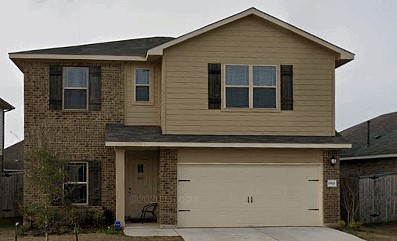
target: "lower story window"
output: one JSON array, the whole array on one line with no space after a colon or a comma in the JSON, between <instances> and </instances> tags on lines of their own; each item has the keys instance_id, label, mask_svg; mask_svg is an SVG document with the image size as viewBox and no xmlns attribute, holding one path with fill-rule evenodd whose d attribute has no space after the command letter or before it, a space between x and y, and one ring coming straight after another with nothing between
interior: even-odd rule
<instances>
[{"instance_id":1,"label":"lower story window","mask_svg":"<svg viewBox=\"0 0 397 241\"><path fill-rule=\"evenodd\" d=\"M64 184L64 194L66 201L67 201L73 204L88 204L88 163L84 162L71 162L66 167L66 181Z\"/></svg>"}]
</instances>

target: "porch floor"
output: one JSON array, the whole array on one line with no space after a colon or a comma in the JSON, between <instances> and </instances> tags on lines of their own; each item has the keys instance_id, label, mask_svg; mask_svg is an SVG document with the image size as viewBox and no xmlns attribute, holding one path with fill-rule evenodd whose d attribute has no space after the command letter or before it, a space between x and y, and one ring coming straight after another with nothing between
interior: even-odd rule
<instances>
[{"instance_id":1,"label":"porch floor","mask_svg":"<svg viewBox=\"0 0 397 241\"><path fill-rule=\"evenodd\" d=\"M124 234L127 236L143 237L148 236L181 236L173 229L161 229L159 224L155 223L143 223L145 224L139 223L129 223L127 222L125 227L124 230Z\"/></svg>"}]
</instances>

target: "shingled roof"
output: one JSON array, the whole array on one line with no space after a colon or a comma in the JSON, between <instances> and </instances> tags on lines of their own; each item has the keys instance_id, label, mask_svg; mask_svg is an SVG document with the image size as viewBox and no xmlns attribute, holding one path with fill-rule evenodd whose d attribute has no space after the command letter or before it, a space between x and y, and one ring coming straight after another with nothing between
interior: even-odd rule
<instances>
[{"instance_id":1,"label":"shingled roof","mask_svg":"<svg viewBox=\"0 0 397 241\"><path fill-rule=\"evenodd\" d=\"M6 110L11 110L15 109L13 106L1 98L0 99L0 108Z\"/></svg>"},{"instance_id":2,"label":"shingled roof","mask_svg":"<svg viewBox=\"0 0 397 241\"><path fill-rule=\"evenodd\" d=\"M175 38L169 37L151 37L149 38L144 38L124 40L118 41L106 42L90 44L73 46L56 48L52 48L35 50L18 52L10 53L11 54L20 54L61 55L92 55L115 56L139 56L143 57L146 56L147 51L152 48L173 40Z\"/></svg>"},{"instance_id":3,"label":"shingled roof","mask_svg":"<svg viewBox=\"0 0 397 241\"><path fill-rule=\"evenodd\" d=\"M342 151L341 156L344 158L360 157L377 156L381 156L393 154L397 154L397 112L385 114L369 120L369 140L368 137L368 123L367 121L342 131L341 134L352 143L352 149L347 149Z\"/></svg>"},{"instance_id":4,"label":"shingled roof","mask_svg":"<svg viewBox=\"0 0 397 241\"><path fill-rule=\"evenodd\" d=\"M215 147L219 144L230 144L234 147L260 147L264 146L269 147L292 145L300 146L301 145L311 145L315 148L324 148L324 146L335 146L335 148L350 148L350 143L340 135L332 136L287 136L265 135L177 135L171 134L163 135L160 126L125 126L121 124L111 123L106 123L106 129L105 140L107 146L135 146L163 146L168 145L183 146L191 146L192 143L198 146L205 145L209 147ZM239 144L238 146L232 144Z\"/></svg>"}]
</instances>

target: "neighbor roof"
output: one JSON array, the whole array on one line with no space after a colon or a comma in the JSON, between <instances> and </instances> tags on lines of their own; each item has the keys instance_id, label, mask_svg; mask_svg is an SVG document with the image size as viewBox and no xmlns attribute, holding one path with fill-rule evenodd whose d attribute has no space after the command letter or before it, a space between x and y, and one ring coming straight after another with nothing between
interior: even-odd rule
<instances>
[{"instance_id":1,"label":"neighbor roof","mask_svg":"<svg viewBox=\"0 0 397 241\"><path fill-rule=\"evenodd\" d=\"M12 53L9 55L11 59L27 59L31 58L42 59L50 59L51 57L59 59L90 59L113 60L140 61L146 61L148 56L152 55L156 56L163 55L163 50L167 48L202 34L232 22L248 16L253 15L277 25L318 44L335 52L339 55L335 61L335 66L339 67L354 59L354 54L348 51L322 39L303 30L259 10L255 8L250 8L246 10L191 32L174 39L169 37L160 37L128 40L95 44L75 46L70 47L28 51Z\"/></svg>"},{"instance_id":2,"label":"neighbor roof","mask_svg":"<svg viewBox=\"0 0 397 241\"><path fill-rule=\"evenodd\" d=\"M163 135L160 126L125 126L121 124L109 123L106 126L106 132L105 136L106 146L153 146L157 147L161 146L174 147L244 147L271 148L300 148L304 147L309 148L350 148L351 146L348 141L338 134L334 137L306 136L288 136L254 135L175 135L171 134Z\"/></svg>"},{"instance_id":3,"label":"neighbor roof","mask_svg":"<svg viewBox=\"0 0 397 241\"><path fill-rule=\"evenodd\" d=\"M24 155L24 141L21 141L17 143L4 149L4 169L11 170L21 170L23 169Z\"/></svg>"},{"instance_id":4,"label":"neighbor roof","mask_svg":"<svg viewBox=\"0 0 397 241\"><path fill-rule=\"evenodd\" d=\"M11 110L15 109L13 106L1 98L0 99L0 108L1 108L8 111Z\"/></svg>"},{"instance_id":5,"label":"neighbor roof","mask_svg":"<svg viewBox=\"0 0 397 241\"><path fill-rule=\"evenodd\" d=\"M341 132L342 135L352 143L352 148L347 150L342 150L341 157L344 159L360 159L379 158L391 156L397 156L397 112L385 114L369 120L369 145L368 142L368 121L364 122L349 128Z\"/></svg>"}]
</instances>

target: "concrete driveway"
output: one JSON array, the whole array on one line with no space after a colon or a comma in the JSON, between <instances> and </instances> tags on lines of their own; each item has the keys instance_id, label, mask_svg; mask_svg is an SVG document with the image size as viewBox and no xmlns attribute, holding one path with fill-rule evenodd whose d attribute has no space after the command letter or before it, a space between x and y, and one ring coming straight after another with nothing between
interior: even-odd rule
<instances>
[{"instance_id":1,"label":"concrete driveway","mask_svg":"<svg viewBox=\"0 0 397 241\"><path fill-rule=\"evenodd\" d=\"M272 227L270 228L205 228L183 229L176 229L175 231L186 241L358 241L363 240L352 235L329 228L321 227Z\"/></svg>"}]
</instances>

